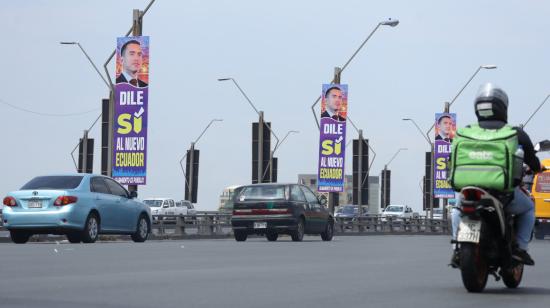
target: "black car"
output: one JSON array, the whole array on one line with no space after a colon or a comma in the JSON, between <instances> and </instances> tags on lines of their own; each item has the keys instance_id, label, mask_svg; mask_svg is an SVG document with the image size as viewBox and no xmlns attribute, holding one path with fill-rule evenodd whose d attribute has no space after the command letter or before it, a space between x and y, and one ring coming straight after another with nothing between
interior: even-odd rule
<instances>
[{"instance_id":1,"label":"black car","mask_svg":"<svg viewBox=\"0 0 550 308\"><path fill-rule=\"evenodd\" d=\"M332 215L325 206L326 198L322 197L318 198L308 187L297 184L280 184L256 184L244 186L239 195L235 198L233 214L231 221L235 239L239 241L245 241L250 234L265 235L269 241L276 241L279 234L289 234L293 241L302 241L304 234L311 234L320 235L324 241L332 241L334 226L334 220Z\"/></svg>"}]
</instances>

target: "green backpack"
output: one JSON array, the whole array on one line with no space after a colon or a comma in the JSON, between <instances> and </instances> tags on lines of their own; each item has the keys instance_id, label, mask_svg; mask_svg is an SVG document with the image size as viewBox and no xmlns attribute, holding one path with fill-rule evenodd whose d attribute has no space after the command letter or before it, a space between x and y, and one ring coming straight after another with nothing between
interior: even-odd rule
<instances>
[{"instance_id":1,"label":"green backpack","mask_svg":"<svg viewBox=\"0 0 550 308\"><path fill-rule=\"evenodd\" d=\"M450 183L453 188L458 191L467 186L474 186L487 189L491 189L505 192L513 190L517 180L521 178L522 170L523 157L516 157L516 152L518 148L518 144L517 131L510 126L506 125L499 129L485 129L476 124L458 130L457 134L452 143L451 158L451 172Z\"/></svg>"}]
</instances>

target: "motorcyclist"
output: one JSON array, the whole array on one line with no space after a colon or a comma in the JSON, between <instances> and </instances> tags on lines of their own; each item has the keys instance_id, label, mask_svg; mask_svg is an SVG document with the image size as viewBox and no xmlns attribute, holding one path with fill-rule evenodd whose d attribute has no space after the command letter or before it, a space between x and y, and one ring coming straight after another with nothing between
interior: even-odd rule
<instances>
[{"instance_id":1,"label":"motorcyclist","mask_svg":"<svg viewBox=\"0 0 550 308\"><path fill-rule=\"evenodd\" d=\"M534 261L528 253L528 246L534 226L535 221L534 208L534 202L518 187L514 187L514 196L511 203L505 206L506 212L515 214L517 224L515 229L517 245L514 249L512 255L513 258L527 265L534 265ZM490 83L481 86L474 103L475 111L478 121L479 127L487 129L499 129L507 124L508 96L503 90ZM541 164L535 153L534 147L529 137L521 127L513 127L517 131L518 143L523 149L524 153L524 163L530 168L533 173L537 173L541 171ZM458 226L460 223L460 211L454 207L452 213L452 239L456 240ZM457 250L455 250L452 257L450 266L458 267L459 258Z\"/></svg>"}]
</instances>

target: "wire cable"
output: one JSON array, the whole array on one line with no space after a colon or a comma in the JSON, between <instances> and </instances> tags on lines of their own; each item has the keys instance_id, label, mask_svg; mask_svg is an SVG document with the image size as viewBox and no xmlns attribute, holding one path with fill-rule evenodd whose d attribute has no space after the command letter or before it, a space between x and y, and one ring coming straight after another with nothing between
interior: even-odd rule
<instances>
[{"instance_id":1,"label":"wire cable","mask_svg":"<svg viewBox=\"0 0 550 308\"><path fill-rule=\"evenodd\" d=\"M20 111L29 113L42 116L57 117L63 117L78 116L87 114L98 110L102 108L101 107L92 109L86 111L70 113L59 114L49 113L40 112L27 109L14 105L4 101L4 100L0 99L0 103Z\"/></svg>"}]
</instances>

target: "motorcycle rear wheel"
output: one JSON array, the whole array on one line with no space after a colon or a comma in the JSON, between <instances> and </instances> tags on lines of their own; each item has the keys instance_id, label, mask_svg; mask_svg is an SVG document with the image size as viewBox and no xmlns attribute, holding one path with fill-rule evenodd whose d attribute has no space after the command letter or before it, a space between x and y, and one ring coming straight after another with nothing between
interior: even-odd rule
<instances>
[{"instance_id":1,"label":"motorcycle rear wheel","mask_svg":"<svg viewBox=\"0 0 550 308\"><path fill-rule=\"evenodd\" d=\"M501 276L506 287L511 288L517 288L521 282L523 274L524 266L525 265L520 263L520 264L510 268L504 269L500 272Z\"/></svg>"},{"instance_id":2,"label":"motorcycle rear wheel","mask_svg":"<svg viewBox=\"0 0 550 308\"><path fill-rule=\"evenodd\" d=\"M488 266L486 261L481 253L481 248L479 244L471 243L461 243L460 248L460 260L461 274L464 287L470 292L478 293L483 291L486 285L488 276Z\"/></svg>"}]
</instances>

